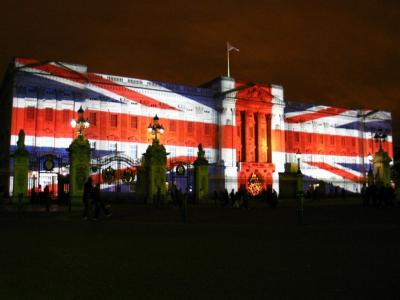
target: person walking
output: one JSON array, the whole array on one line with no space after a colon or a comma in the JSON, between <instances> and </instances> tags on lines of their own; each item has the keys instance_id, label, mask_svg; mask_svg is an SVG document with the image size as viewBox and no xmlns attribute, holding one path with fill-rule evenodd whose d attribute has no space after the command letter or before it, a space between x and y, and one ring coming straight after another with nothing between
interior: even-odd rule
<instances>
[{"instance_id":1,"label":"person walking","mask_svg":"<svg viewBox=\"0 0 400 300\"><path fill-rule=\"evenodd\" d=\"M107 217L111 216L111 212L107 209L103 200L100 193L100 185L98 184L94 187L93 192L93 198L92 196L95 206L95 215L93 219L95 221L99 218L100 212L101 210Z\"/></svg>"},{"instance_id":2,"label":"person walking","mask_svg":"<svg viewBox=\"0 0 400 300\"><path fill-rule=\"evenodd\" d=\"M83 206L84 204L83 214L82 216L83 220L88 220L89 208L89 202L91 198L93 195L93 190L92 179L93 178L89 177L84 185L83 198Z\"/></svg>"}]
</instances>

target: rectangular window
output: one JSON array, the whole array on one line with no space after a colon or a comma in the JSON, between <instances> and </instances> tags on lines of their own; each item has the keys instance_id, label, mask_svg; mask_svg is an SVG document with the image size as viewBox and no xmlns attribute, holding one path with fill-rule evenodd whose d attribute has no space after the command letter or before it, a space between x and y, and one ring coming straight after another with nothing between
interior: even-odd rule
<instances>
[{"instance_id":1,"label":"rectangular window","mask_svg":"<svg viewBox=\"0 0 400 300\"><path fill-rule=\"evenodd\" d=\"M50 122L54 121L53 120L53 109L51 108L45 108L45 121Z\"/></svg>"},{"instance_id":2,"label":"rectangular window","mask_svg":"<svg viewBox=\"0 0 400 300\"><path fill-rule=\"evenodd\" d=\"M176 147L171 147L170 150L170 157L175 158L176 156Z\"/></svg>"},{"instance_id":3,"label":"rectangular window","mask_svg":"<svg viewBox=\"0 0 400 300\"><path fill-rule=\"evenodd\" d=\"M194 129L193 122L188 122L188 132L189 134L193 134Z\"/></svg>"},{"instance_id":4,"label":"rectangular window","mask_svg":"<svg viewBox=\"0 0 400 300\"><path fill-rule=\"evenodd\" d=\"M117 143L113 142L109 142L109 151L116 152L117 152Z\"/></svg>"},{"instance_id":5,"label":"rectangular window","mask_svg":"<svg viewBox=\"0 0 400 300\"><path fill-rule=\"evenodd\" d=\"M355 147L356 143L355 138L352 138L351 142L352 140L352 146Z\"/></svg>"},{"instance_id":6,"label":"rectangular window","mask_svg":"<svg viewBox=\"0 0 400 300\"><path fill-rule=\"evenodd\" d=\"M204 134L206 135L210 135L211 131L211 124L205 124L204 130Z\"/></svg>"},{"instance_id":7,"label":"rectangular window","mask_svg":"<svg viewBox=\"0 0 400 300\"><path fill-rule=\"evenodd\" d=\"M131 128L133 129L137 129L138 127L138 117L136 116L131 116Z\"/></svg>"},{"instance_id":8,"label":"rectangular window","mask_svg":"<svg viewBox=\"0 0 400 300\"><path fill-rule=\"evenodd\" d=\"M89 116L89 122L91 126L96 126L97 124L97 114L95 113L90 113Z\"/></svg>"},{"instance_id":9,"label":"rectangular window","mask_svg":"<svg viewBox=\"0 0 400 300\"><path fill-rule=\"evenodd\" d=\"M35 118L35 107L27 107L26 115L26 119L31 121L32 120L36 119Z\"/></svg>"},{"instance_id":10,"label":"rectangular window","mask_svg":"<svg viewBox=\"0 0 400 300\"><path fill-rule=\"evenodd\" d=\"M68 125L71 120L70 119L70 111L68 110L63 110L63 123L68 123Z\"/></svg>"},{"instance_id":11,"label":"rectangular window","mask_svg":"<svg viewBox=\"0 0 400 300\"><path fill-rule=\"evenodd\" d=\"M137 159L138 157L138 145L136 144L132 144L134 145L130 145L130 154L133 159Z\"/></svg>"},{"instance_id":12,"label":"rectangular window","mask_svg":"<svg viewBox=\"0 0 400 300\"><path fill-rule=\"evenodd\" d=\"M344 146L345 146L345 137L342 137L341 140L341 145Z\"/></svg>"},{"instance_id":13,"label":"rectangular window","mask_svg":"<svg viewBox=\"0 0 400 300\"><path fill-rule=\"evenodd\" d=\"M170 131L172 132L176 132L176 121L174 120L170 120Z\"/></svg>"},{"instance_id":14,"label":"rectangular window","mask_svg":"<svg viewBox=\"0 0 400 300\"><path fill-rule=\"evenodd\" d=\"M307 135L308 139L308 144L311 144L312 142L312 136L310 133Z\"/></svg>"},{"instance_id":15,"label":"rectangular window","mask_svg":"<svg viewBox=\"0 0 400 300\"><path fill-rule=\"evenodd\" d=\"M330 141L331 139L331 144L334 145L335 143L335 137L333 136L331 136Z\"/></svg>"},{"instance_id":16,"label":"rectangular window","mask_svg":"<svg viewBox=\"0 0 400 300\"><path fill-rule=\"evenodd\" d=\"M118 115L114 114L112 114L110 120L110 126L113 127L117 127L118 125Z\"/></svg>"},{"instance_id":17,"label":"rectangular window","mask_svg":"<svg viewBox=\"0 0 400 300\"><path fill-rule=\"evenodd\" d=\"M295 132L295 142L299 142L300 141L300 137L299 132Z\"/></svg>"},{"instance_id":18,"label":"rectangular window","mask_svg":"<svg viewBox=\"0 0 400 300\"><path fill-rule=\"evenodd\" d=\"M205 157L210 163L211 159L211 150L205 150Z\"/></svg>"},{"instance_id":19,"label":"rectangular window","mask_svg":"<svg viewBox=\"0 0 400 300\"><path fill-rule=\"evenodd\" d=\"M320 143L323 144L324 142L324 136L322 135L320 135Z\"/></svg>"}]
</instances>

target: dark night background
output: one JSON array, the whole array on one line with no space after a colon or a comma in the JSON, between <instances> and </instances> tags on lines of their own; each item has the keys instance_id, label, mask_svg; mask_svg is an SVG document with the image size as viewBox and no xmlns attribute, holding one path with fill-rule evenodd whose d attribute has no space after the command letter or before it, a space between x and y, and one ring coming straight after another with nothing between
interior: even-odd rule
<instances>
[{"instance_id":1,"label":"dark night background","mask_svg":"<svg viewBox=\"0 0 400 300\"><path fill-rule=\"evenodd\" d=\"M286 100L359 108L376 108L392 111L395 139L400 133L400 105L397 105L400 93L400 1L394 1L239 1L201 1L200 5L187 1L111 1L66 1L62 3L47 1L2 1L0 25L0 68L3 73L13 56L19 56L84 64L89 67L89 71L185 84L198 85L226 72L226 43L228 39L241 53L233 53L231 67L233 78L283 85Z\"/></svg>"}]
</instances>

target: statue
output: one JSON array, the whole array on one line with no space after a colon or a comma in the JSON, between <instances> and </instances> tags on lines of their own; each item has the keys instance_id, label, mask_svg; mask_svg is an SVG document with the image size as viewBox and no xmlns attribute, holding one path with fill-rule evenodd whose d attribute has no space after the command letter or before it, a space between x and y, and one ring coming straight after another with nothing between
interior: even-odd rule
<instances>
[{"instance_id":1,"label":"statue","mask_svg":"<svg viewBox=\"0 0 400 300\"><path fill-rule=\"evenodd\" d=\"M205 199L208 195L208 164L209 164L206 158L205 157L205 152L202 146L202 144L199 144L198 147L197 159L194 161L195 173L195 180L194 185L195 197L196 201L204 201Z\"/></svg>"},{"instance_id":2,"label":"statue","mask_svg":"<svg viewBox=\"0 0 400 300\"><path fill-rule=\"evenodd\" d=\"M25 133L23 129L21 129L18 135L17 148L13 155L14 159L14 171L13 192L13 196L23 200L23 197L27 195L28 187L28 182L29 160L29 154L25 147Z\"/></svg>"},{"instance_id":3,"label":"statue","mask_svg":"<svg viewBox=\"0 0 400 300\"><path fill-rule=\"evenodd\" d=\"M25 148L25 133L23 129L22 128L19 132L18 137L17 146L18 150L24 150Z\"/></svg>"},{"instance_id":4,"label":"statue","mask_svg":"<svg viewBox=\"0 0 400 300\"><path fill-rule=\"evenodd\" d=\"M206 158L205 157L205 152L203 148L201 142L198 146L197 158L194 163L196 165L208 165L208 162Z\"/></svg>"}]
</instances>

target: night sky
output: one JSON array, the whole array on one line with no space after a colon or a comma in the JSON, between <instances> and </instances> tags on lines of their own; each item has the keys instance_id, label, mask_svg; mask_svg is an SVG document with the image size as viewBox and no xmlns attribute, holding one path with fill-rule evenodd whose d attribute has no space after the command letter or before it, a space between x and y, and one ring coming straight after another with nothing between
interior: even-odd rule
<instances>
[{"instance_id":1,"label":"night sky","mask_svg":"<svg viewBox=\"0 0 400 300\"><path fill-rule=\"evenodd\" d=\"M0 5L1 10L0 29L1 44L0 51L0 69L2 73L14 56L32 57L42 60L55 60L88 65L89 71L193 85L199 85L217 76L226 74L226 40L241 50L231 55L231 73L233 78L259 82L283 85L286 100L359 108L376 108L392 111L395 136L400 134L400 69L400 1L248 1L195 1L203 3L196 5L191 1L127 1L64 1L63 5L55 1L3 1Z\"/></svg>"}]
</instances>

